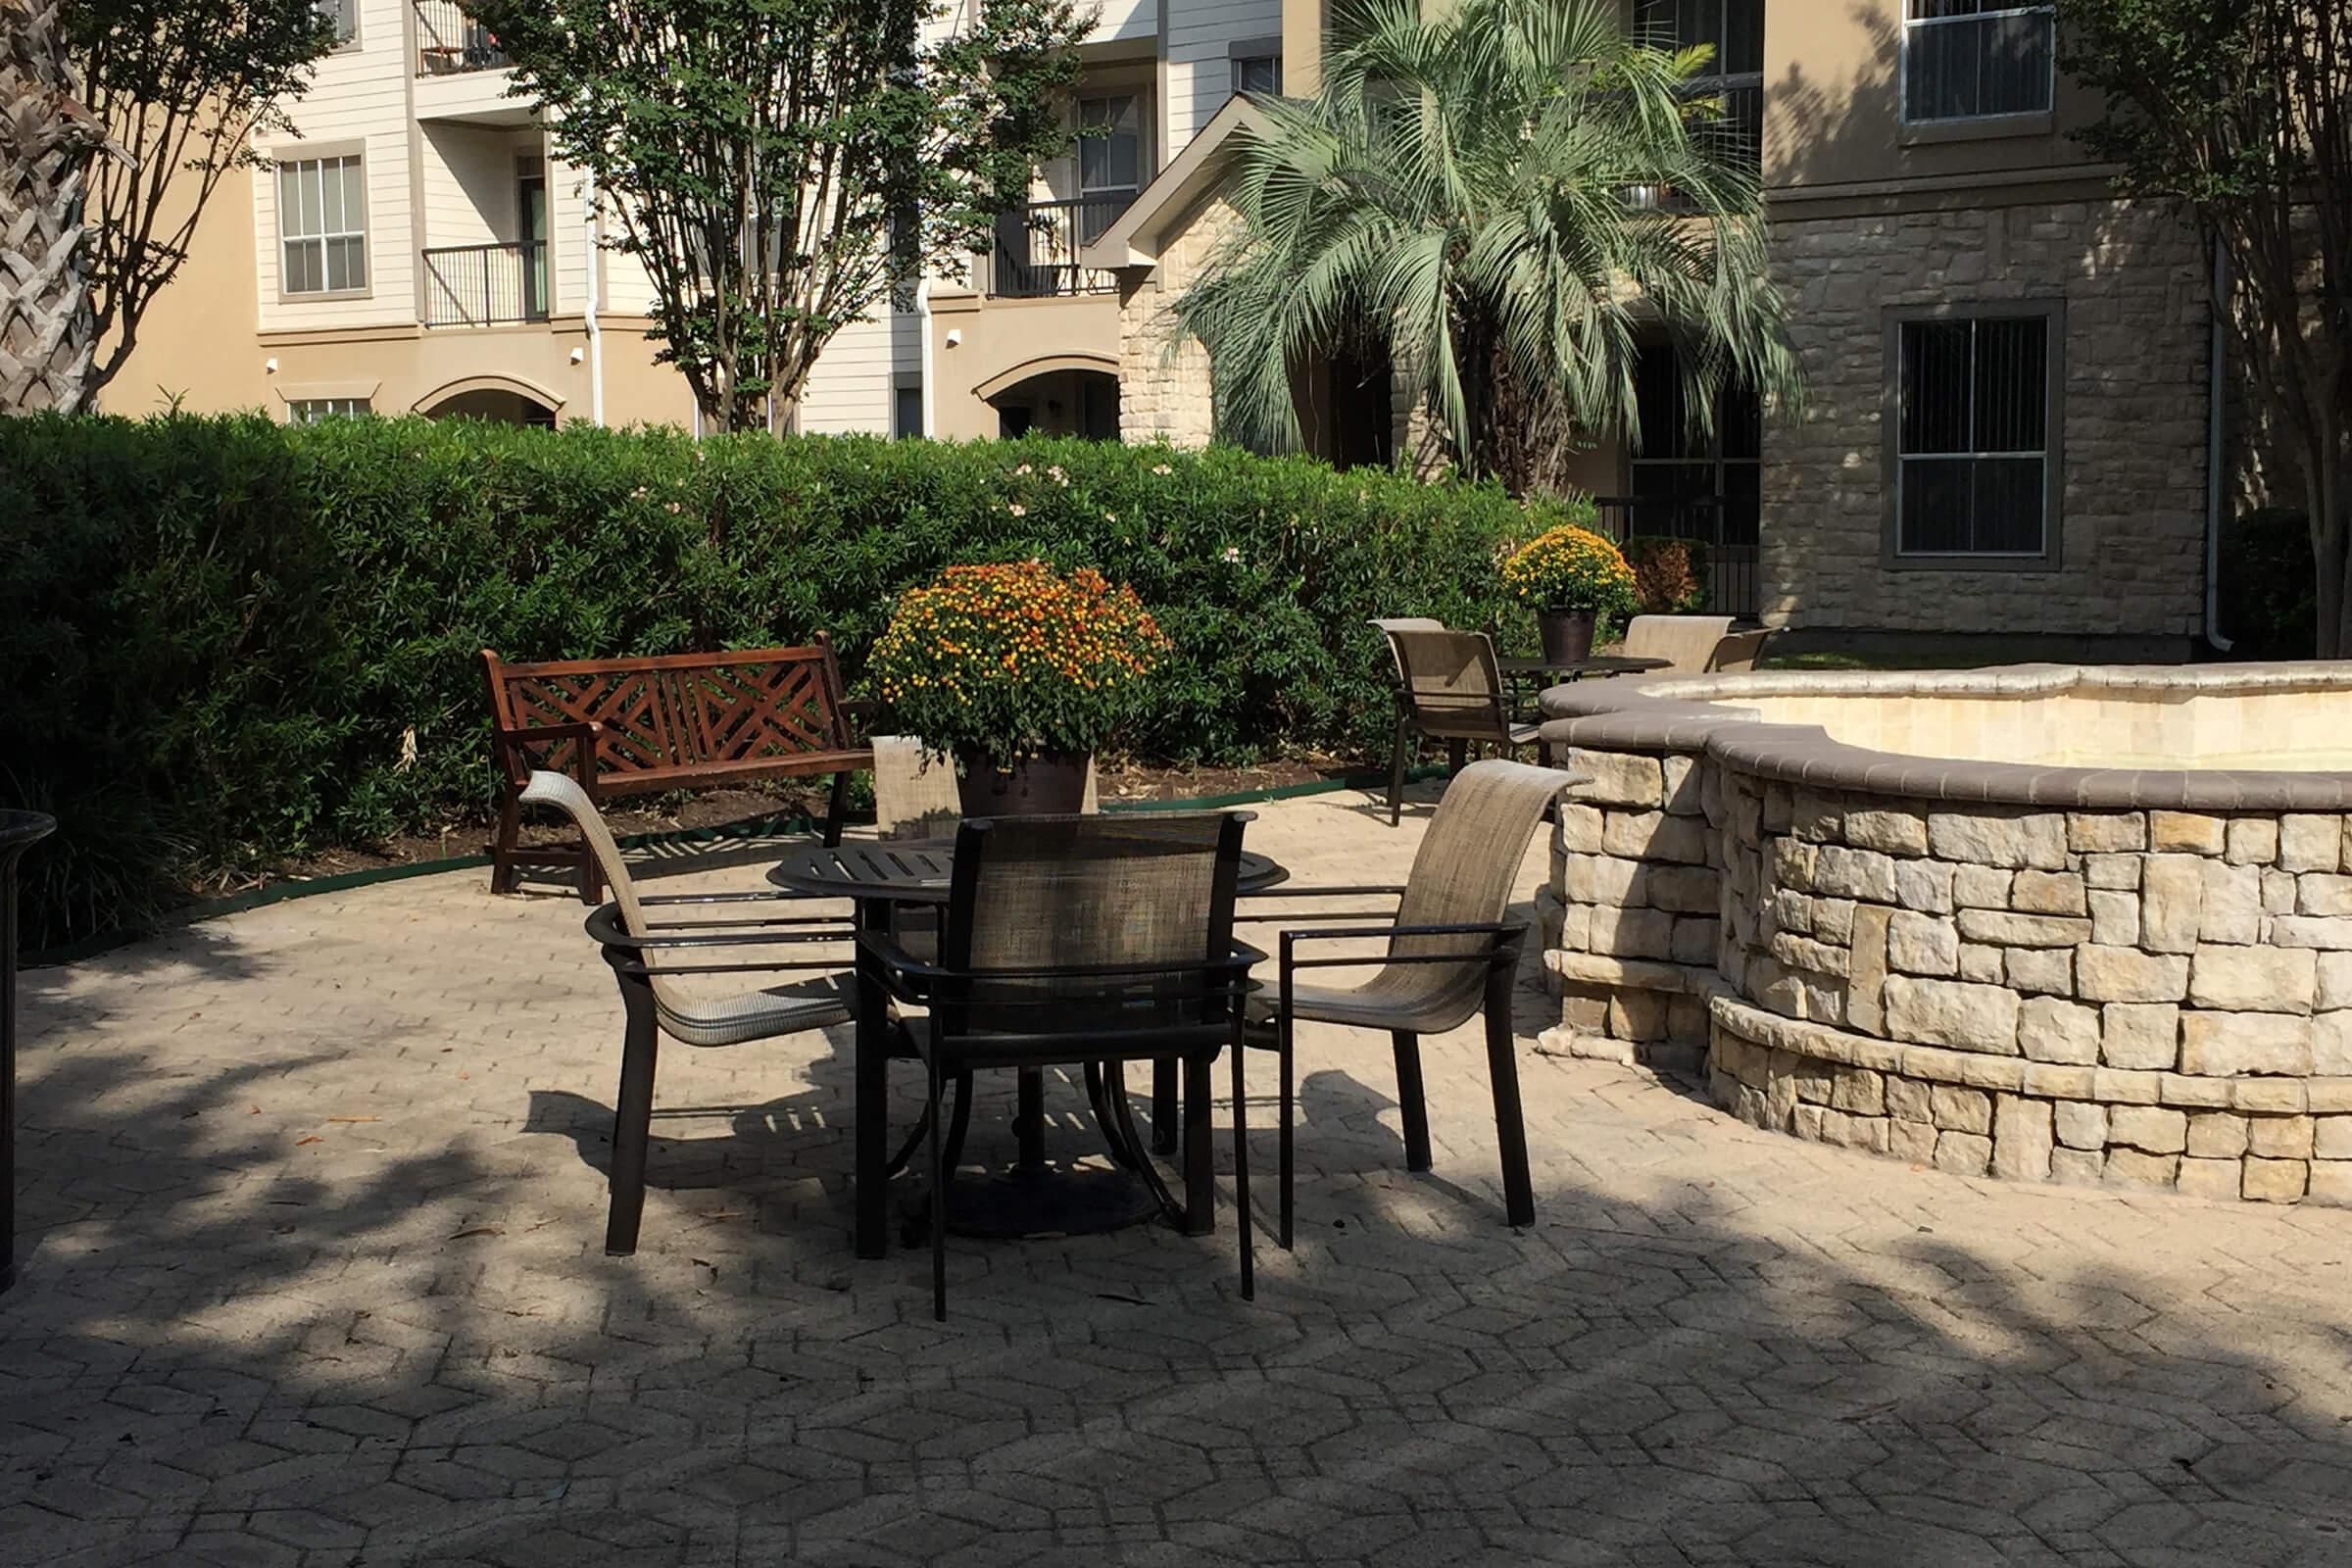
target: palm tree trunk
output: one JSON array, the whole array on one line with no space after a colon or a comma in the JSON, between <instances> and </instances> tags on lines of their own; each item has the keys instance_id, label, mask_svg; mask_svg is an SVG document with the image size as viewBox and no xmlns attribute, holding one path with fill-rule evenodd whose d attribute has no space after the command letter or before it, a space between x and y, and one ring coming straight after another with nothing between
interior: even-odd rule
<instances>
[{"instance_id":1,"label":"palm tree trunk","mask_svg":"<svg viewBox=\"0 0 2352 1568\"><path fill-rule=\"evenodd\" d=\"M88 401L97 335L85 268L84 199L89 157L108 140L104 129L77 101L67 49L62 0L0 0L0 415L47 409L80 413Z\"/></svg>"}]
</instances>

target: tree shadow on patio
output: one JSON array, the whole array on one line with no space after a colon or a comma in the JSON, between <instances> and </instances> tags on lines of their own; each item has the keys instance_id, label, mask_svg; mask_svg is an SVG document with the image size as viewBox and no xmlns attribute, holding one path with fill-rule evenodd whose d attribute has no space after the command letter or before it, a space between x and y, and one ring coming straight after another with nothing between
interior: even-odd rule
<instances>
[{"instance_id":1,"label":"tree shadow on patio","mask_svg":"<svg viewBox=\"0 0 2352 1568\"><path fill-rule=\"evenodd\" d=\"M1794 1562L1970 1568L1988 1562L2340 1564L2352 1540L2352 1385L2342 1361L2352 1232L2341 1213L2227 1208L1970 1183L1740 1128L1618 1070L1525 1055L1539 1223L1503 1226L1476 1030L1432 1042L1429 1072L1440 1179L1403 1172L1378 1036L1363 1062L1313 1044L1302 1084L1300 1250L1287 1258L1261 1242L1258 1301L1236 1300L1229 1234L1191 1241L1155 1227L1062 1242L955 1244L951 1323L931 1324L920 1254L856 1261L840 1200L851 1115L841 1039L736 1054L746 1070L786 1062L805 1084L725 1111L724 1150L664 1139L640 1254L602 1258L601 1104L556 1085L605 1079L613 1037L514 1009L369 1022L380 998L298 1026L261 1007L234 1033L209 1028L129 966L77 979L103 1005L30 1044L26 1209L42 1235L25 1282L0 1300L0 1560L531 1564L552 1559L820 1564ZM484 1043L505 1030L535 1050L519 1086ZM679 1071L673 1096L690 1126L719 1080ZM1252 1085L1253 1168L1272 1170L1262 1071Z\"/></svg>"}]
</instances>

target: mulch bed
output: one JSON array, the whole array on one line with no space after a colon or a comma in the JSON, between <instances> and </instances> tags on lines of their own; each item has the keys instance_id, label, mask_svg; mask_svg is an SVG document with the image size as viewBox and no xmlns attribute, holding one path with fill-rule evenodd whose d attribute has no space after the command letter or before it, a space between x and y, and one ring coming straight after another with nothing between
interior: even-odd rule
<instances>
[{"instance_id":1,"label":"mulch bed","mask_svg":"<svg viewBox=\"0 0 2352 1568\"><path fill-rule=\"evenodd\" d=\"M751 832L774 818L821 817L826 806L826 789L784 782L770 788L706 791L607 806L604 814L618 838L697 830ZM1240 795L1368 774L1369 764L1349 764L1329 756L1280 760L1244 767L1171 767L1108 762L1100 769L1099 794L1105 801L1179 800ZM270 872L189 890L192 898L213 898L294 880L404 866L484 853L490 831L487 823L466 820L435 833L400 835L368 849L334 849L288 860ZM568 829L532 822L523 829L525 843L558 842L568 838Z\"/></svg>"}]
</instances>

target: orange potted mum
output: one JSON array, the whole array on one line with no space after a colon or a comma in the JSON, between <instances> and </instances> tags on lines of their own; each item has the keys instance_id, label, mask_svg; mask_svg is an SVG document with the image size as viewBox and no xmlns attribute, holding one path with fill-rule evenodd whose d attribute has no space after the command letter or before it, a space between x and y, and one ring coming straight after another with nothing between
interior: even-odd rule
<instances>
[{"instance_id":1,"label":"orange potted mum","mask_svg":"<svg viewBox=\"0 0 2352 1568\"><path fill-rule=\"evenodd\" d=\"M1044 563L950 566L933 582L904 592L869 659L880 695L895 723L959 760L964 814L980 816L1078 810L1091 757L1144 707L1148 678L1165 659L1169 642L1130 587L1113 585L1090 567L1063 574Z\"/></svg>"}]
</instances>

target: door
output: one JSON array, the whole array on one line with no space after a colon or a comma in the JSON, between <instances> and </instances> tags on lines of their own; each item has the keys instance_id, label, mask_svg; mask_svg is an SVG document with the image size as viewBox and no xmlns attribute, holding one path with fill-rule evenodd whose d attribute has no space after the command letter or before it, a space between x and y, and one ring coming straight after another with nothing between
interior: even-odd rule
<instances>
[{"instance_id":1,"label":"door","mask_svg":"<svg viewBox=\"0 0 2352 1568\"><path fill-rule=\"evenodd\" d=\"M549 219L544 162L534 155L518 159L516 177L522 319L544 320L549 313Z\"/></svg>"}]
</instances>

